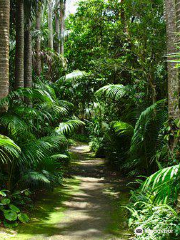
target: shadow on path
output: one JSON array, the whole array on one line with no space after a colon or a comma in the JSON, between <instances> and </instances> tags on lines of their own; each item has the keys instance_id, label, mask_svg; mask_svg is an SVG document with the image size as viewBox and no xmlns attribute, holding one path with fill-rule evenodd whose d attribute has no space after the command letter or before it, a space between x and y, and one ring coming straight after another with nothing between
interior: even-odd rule
<instances>
[{"instance_id":1,"label":"shadow on path","mask_svg":"<svg viewBox=\"0 0 180 240\"><path fill-rule=\"evenodd\" d=\"M127 218L127 211L121 207L128 203L129 195L125 180L116 176L117 175L107 169L104 163L104 159L92 158L87 145L83 145L79 146L75 146L71 149L74 160L70 172L72 178L66 180L63 188L57 189L52 195L40 202L31 224L19 228L18 235L10 239L29 239L33 240L38 239L61 240L86 240L107 239L111 240L120 239L124 240L129 238L129 234L126 222Z\"/></svg>"}]
</instances>

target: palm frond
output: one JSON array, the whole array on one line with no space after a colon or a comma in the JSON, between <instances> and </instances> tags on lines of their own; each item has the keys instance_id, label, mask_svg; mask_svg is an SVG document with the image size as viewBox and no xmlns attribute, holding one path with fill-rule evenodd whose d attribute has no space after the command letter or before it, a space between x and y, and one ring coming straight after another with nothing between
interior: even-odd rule
<instances>
[{"instance_id":1,"label":"palm frond","mask_svg":"<svg viewBox=\"0 0 180 240\"><path fill-rule=\"evenodd\" d=\"M0 121L1 125L6 128L7 128L8 131L11 136L17 136L17 134L23 134L29 130L29 127L22 119L15 115L12 115L8 113L1 116Z\"/></svg>"},{"instance_id":2,"label":"palm frond","mask_svg":"<svg viewBox=\"0 0 180 240\"><path fill-rule=\"evenodd\" d=\"M121 84L116 84L118 85L107 85L101 88L97 91L96 91L95 95L98 97L103 97L103 96L108 98L118 100L125 96L127 94L127 90L128 90L127 86L125 86Z\"/></svg>"},{"instance_id":3,"label":"palm frond","mask_svg":"<svg viewBox=\"0 0 180 240\"><path fill-rule=\"evenodd\" d=\"M53 136L43 137L43 138L28 142L29 143L24 144L23 149L21 156L21 160L22 162L30 164L40 162L44 159L51 156L53 152L54 149L57 149L61 146L59 145L63 145L67 144L67 140L66 140L65 136L61 135L51 135Z\"/></svg>"},{"instance_id":4,"label":"palm frond","mask_svg":"<svg viewBox=\"0 0 180 240\"><path fill-rule=\"evenodd\" d=\"M24 183L29 186L45 185L49 185L50 184L50 180L42 173L35 171L30 171L24 175L21 180L22 182L22 179Z\"/></svg>"},{"instance_id":5,"label":"palm frond","mask_svg":"<svg viewBox=\"0 0 180 240\"><path fill-rule=\"evenodd\" d=\"M132 137L134 132L134 130L133 126L127 123L120 121L115 121L117 122L112 122L111 124L117 135L122 135L120 136L124 135Z\"/></svg>"},{"instance_id":6,"label":"palm frond","mask_svg":"<svg viewBox=\"0 0 180 240\"><path fill-rule=\"evenodd\" d=\"M80 121L82 120L75 119L77 120L68 120L70 121L60 123L58 128L55 129L55 131L59 134L71 134L75 131L81 126L85 125L84 122Z\"/></svg>"},{"instance_id":7,"label":"palm frond","mask_svg":"<svg viewBox=\"0 0 180 240\"><path fill-rule=\"evenodd\" d=\"M164 168L151 175L151 176L147 178L142 187L142 192L150 190L149 191L155 194L155 201L157 202L161 201L162 202L167 200L167 198L173 194L173 195L177 195L178 187L175 183L176 180L177 181L178 174L179 176L180 165L177 165L165 168Z\"/></svg>"},{"instance_id":8,"label":"palm frond","mask_svg":"<svg viewBox=\"0 0 180 240\"><path fill-rule=\"evenodd\" d=\"M14 157L17 158L19 157L21 150L14 142L15 141L13 141L9 138L5 136L1 135L0 136L0 159L1 163L4 163L2 164L9 162L11 162Z\"/></svg>"},{"instance_id":9,"label":"palm frond","mask_svg":"<svg viewBox=\"0 0 180 240\"><path fill-rule=\"evenodd\" d=\"M127 168L131 168L134 172L136 167L140 170L139 174L143 174L143 168L145 168L145 163L147 171L151 172L150 166L154 157L154 156L158 150L158 149L162 148L164 143L159 134L162 129L163 129L165 121L167 120L167 115L166 100L160 100L143 111L140 116L135 126L134 132L131 143L130 152L130 156L129 160L125 163L124 167Z\"/></svg>"}]
</instances>

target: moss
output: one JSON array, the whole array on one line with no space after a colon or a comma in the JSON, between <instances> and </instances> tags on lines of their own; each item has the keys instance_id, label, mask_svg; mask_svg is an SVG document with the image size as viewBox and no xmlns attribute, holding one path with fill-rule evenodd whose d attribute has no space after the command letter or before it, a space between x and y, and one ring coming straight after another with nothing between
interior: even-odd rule
<instances>
[{"instance_id":1,"label":"moss","mask_svg":"<svg viewBox=\"0 0 180 240\"><path fill-rule=\"evenodd\" d=\"M120 237L125 240L125 239L129 239L129 238L131 235L130 231L128 229L127 222L128 216L128 212L125 208L127 205L129 201L129 193L128 189L122 189L122 187L120 186L115 186L107 189L103 192L106 194L111 198L112 210L110 213L111 221L106 230L107 232L108 233L118 237Z\"/></svg>"},{"instance_id":2,"label":"moss","mask_svg":"<svg viewBox=\"0 0 180 240\"><path fill-rule=\"evenodd\" d=\"M27 224L21 225L18 227L16 236L7 238L6 234L6 239L22 240L26 240L36 238L38 235L38 239L44 239L44 237L48 237L60 232L59 231L58 226L56 226L61 220L64 215L65 208L63 204L66 201L74 194L78 191L79 191L79 180L75 179L66 179L65 182L64 186L56 189L53 192L49 193L49 196L46 195L46 196L36 203L35 209L33 211L31 215L31 222Z\"/></svg>"}]
</instances>

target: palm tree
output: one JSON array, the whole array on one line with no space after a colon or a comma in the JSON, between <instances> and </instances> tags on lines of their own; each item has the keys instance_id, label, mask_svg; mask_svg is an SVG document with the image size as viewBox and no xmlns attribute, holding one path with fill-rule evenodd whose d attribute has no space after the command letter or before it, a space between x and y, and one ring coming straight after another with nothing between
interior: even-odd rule
<instances>
[{"instance_id":1,"label":"palm tree","mask_svg":"<svg viewBox=\"0 0 180 240\"><path fill-rule=\"evenodd\" d=\"M9 32L10 12L10 0L0 0L0 99L6 96L8 96L7 95L9 91Z\"/></svg>"},{"instance_id":2,"label":"palm tree","mask_svg":"<svg viewBox=\"0 0 180 240\"><path fill-rule=\"evenodd\" d=\"M61 37L61 41L60 52L63 56L64 54L64 40L65 24L65 16L66 4L66 0L60 0L60 21Z\"/></svg>"},{"instance_id":3,"label":"palm tree","mask_svg":"<svg viewBox=\"0 0 180 240\"><path fill-rule=\"evenodd\" d=\"M176 0L176 18L177 32L178 34L180 31L180 0Z\"/></svg>"},{"instance_id":4,"label":"palm tree","mask_svg":"<svg viewBox=\"0 0 180 240\"><path fill-rule=\"evenodd\" d=\"M41 26L42 11L42 7L41 4L38 4L36 8L36 26L37 36L35 46L35 59L36 57L35 65L36 63L35 71L38 77L39 76L41 75L42 68L41 53L41 34L40 36Z\"/></svg>"},{"instance_id":5,"label":"palm tree","mask_svg":"<svg viewBox=\"0 0 180 240\"><path fill-rule=\"evenodd\" d=\"M53 9L53 2L54 1L50 0L48 2L48 27L49 33L49 37L48 41L49 40L48 44L50 49L53 49L53 15L52 17Z\"/></svg>"},{"instance_id":6,"label":"palm tree","mask_svg":"<svg viewBox=\"0 0 180 240\"><path fill-rule=\"evenodd\" d=\"M56 33L55 37L55 41L54 48L56 52L56 53L60 54L60 17L59 6L59 2L60 4L59 0L56 0L55 13L55 33Z\"/></svg>"},{"instance_id":7,"label":"palm tree","mask_svg":"<svg viewBox=\"0 0 180 240\"><path fill-rule=\"evenodd\" d=\"M32 87L32 43L31 26L31 21L30 19L26 20L28 21L25 31L25 39L24 60L24 86L30 88Z\"/></svg>"},{"instance_id":8,"label":"palm tree","mask_svg":"<svg viewBox=\"0 0 180 240\"><path fill-rule=\"evenodd\" d=\"M24 0L16 0L16 47L15 66L15 88L24 87Z\"/></svg>"},{"instance_id":9,"label":"palm tree","mask_svg":"<svg viewBox=\"0 0 180 240\"><path fill-rule=\"evenodd\" d=\"M171 119L175 119L179 117L179 86L178 71L176 67L175 69L176 64L171 61L168 61L167 68L168 66L168 104L169 118ZM177 32L176 25L176 16L175 1L170 0L166 0L165 3L165 13L166 19L167 39L167 48L168 60L172 60L172 59L171 55L177 52L176 43L176 30Z\"/></svg>"}]
</instances>

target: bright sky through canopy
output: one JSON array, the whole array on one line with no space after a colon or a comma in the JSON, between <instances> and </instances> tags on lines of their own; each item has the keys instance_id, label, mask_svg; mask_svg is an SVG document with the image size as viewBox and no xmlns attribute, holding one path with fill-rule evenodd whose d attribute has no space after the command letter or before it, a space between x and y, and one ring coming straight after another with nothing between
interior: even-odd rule
<instances>
[{"instance_id":1,"label":"bright sky through canopy","mask_svg":"<svg viewBox=\"0 0 180 240\"><path fill-rule=\"evenodd\" d=\"M66 13L67 15L75 13L77 8L77 4L78 0L67 0L67 7L66 5L67 8Z\"/></svg>"}]
</instances>

